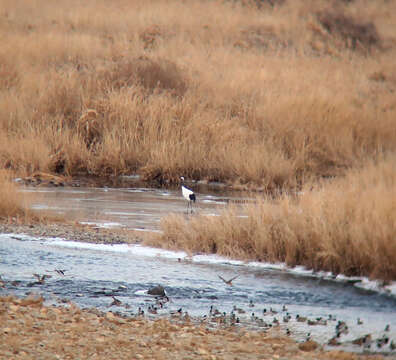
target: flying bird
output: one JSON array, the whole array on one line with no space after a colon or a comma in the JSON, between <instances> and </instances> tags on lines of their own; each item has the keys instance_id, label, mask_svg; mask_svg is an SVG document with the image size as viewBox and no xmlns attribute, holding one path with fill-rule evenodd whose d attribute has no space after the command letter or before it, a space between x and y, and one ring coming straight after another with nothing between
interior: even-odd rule
<instances>
[{"instance_id":1,"label":"flying bird","mask_svg":"<svg viewBox=\"0 0 396 360\"><path fill-rule=\"evenodd\" d=\"M45 279L53 277L51 275L43 274L45 275L33 274L33 276L37 278L38 281L35 283L40 284L40 285L45 283Z\"/></svg>"},{"instance_id":2,"label":"flying bird","mask_svg":"<svg viewBox=\"0 0 396 360\"><path fill-rule=\"evenodd\" d=\"M65 276L65 274L66 270L64 269L55 269L54 271L60 275Z\"/></svg>"},{"instance_id":3,"label":"flying bird","mask_svg":"<svg viewBox=\"0 0 396 360\"><path fill-rule=\"evenodd\" d=\"M181 179L181 184L182 194L184 198L188 201L187 206L187 214L189 209L191 206L191 213L193 213L193 209L192 205L193 201L195 204L196 200L196 196L194 192L190 189L185 186L184 185L184 178L183 176L179 179Z\"/></svg>"},{"instance_id":4,"label":"flying bird","mask_svg":"<svg viewBox=\"0 0 396 360\"><path fill-rule=\"evenodd\" d=\"M228 280L224 279L222 276L218 275L219 278L226 284L230 286L234 285L232 283L233 279L234 280L238 277L240 276L238 275Z\"/></svg>"}]
</instances>

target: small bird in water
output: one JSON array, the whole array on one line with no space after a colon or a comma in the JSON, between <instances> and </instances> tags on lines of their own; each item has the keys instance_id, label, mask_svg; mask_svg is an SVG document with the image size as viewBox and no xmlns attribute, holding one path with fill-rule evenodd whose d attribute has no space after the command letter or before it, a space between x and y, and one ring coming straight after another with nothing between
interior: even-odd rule
<instances>
[{"instance_id":1,"label":"small bird in water","mask_svg":"<svg viewBox=\"0 0 396 360\"><path fill-rule=\"evenodd\" d=\"M139 306L137 315L140 316L144 316L144 310L140 307Z\"/></svg>"},{"instance_id":2,"label":"small bird in water","mask_svg":"<svg viewBox=\"0 0 396 360\"><path fill-rule=\"evenodd\" d=\"M338 346L342 344L338 341L338 340L336 336L335 336L328 341L328 345L333 346Z\"/></svg>"},{"instance_id":3,"label":"small bird in water","mask_svg":"<svg viewBox=\"0 0 396 360\"><path fill-rule=\"evenodd\" d=\"M296 321L299 322L306 322L307 320L307 318L305 317L303 317L298 314L296 316Z\"/></svg>"},{"instance_id":4,"label":"small bird in water","mask_svg":"<svg viewBox=\"0 0 396 360\"><path fill-rule=\"evenodd\" d=\"M361 345L365 345L366 346L367 344L372 342L372 339L371 334L368 334L356 339L352 341L353 344L363 346Z\"/></svg>"},{"instance_id":5,"label":"small bird in water","mask_svg":"<svg viewBox=\"0 0 396 360\"><path fill-rule=\"evenodd\" d=\"M240 276L238 275L237 275L234 277L228 280L224 279L222 276L218 275L219 278L226 284L230 286L234 285L232 283L233 279L234 280Z\"/></svg>"},{"instance_id":6,"label":"small bird in water","mask_svg":"<svg viewBox=\"0 0 396 360\"><path fill-rule=\"evenodd\" d=\"M151 305L149 305L148 310L149 313L152 314L157 314L158 312L157 313L157 308L155 306Z\"/></svg>"},{"instance_id":7,"label":"small bird in water","mask_svg":"<svg viewBox=\"0 0 396 360\"><path fill-rule=\"evenodd\" d=\"M336 317L331 314L329 314L328 317L328 321L336 321Z\"/></svg>"},{"instance_id":8,"label":"small bird in water","mask_svg":"<svg viewBox=\"0 0 396 360\"><path fill-rule=\"evenodd\" d=\"M247 312L241 308L238 308L238 307L234 305L233 310L234 311L235 311L239 314L243 314Z\"/></svg>"},{"instance_id":9,"label":"small bird in water","mask_svg":"<svg viewBox=\"0 0 396 360\"><path fill-rule=\"evenodd\" d=\"M335 329L337 337L339 337L343 334L348 334L348 327L344 321L338 321L338 322Z\"/></svg>"},{"instance_id":10,"label":"small bird in water","mask_svg":"<svg viewBox=\"0 0 396 360\"><path fill-rule=\"evenodd\" d=\"M362 325L363 323L363 322L358 316L357 321L357 325Z\"/></svg>"},{"instance_id":11,"label":"small bird in water","mask_svg":"<svg viewBox=\"0 0 396 360\"><path fill-rule=\"evenodd\" d=\"M389 337L388 337L384 334L382 337L377 339L376 342L378 348L382 348L381 347L389 342Z\"/></svg>"},{"instance_id":12,"label":"small bird in water","mask_svg":"<svg viewBox=\"0 0 396 360\"><path fill-rule=\"evenodd\" d=\"M221 315L221 312L216 308L212 305L211 304L209 314L212 316L216 316Z\"/></svg>"},{"instance_id":13,"label":"small bird in water","mask_svg":"<svg viewBox=\"0 0 396 360\"><path fill-rule=\"evenodd\" d=\"M118 299L113 296L112 295L113 301L110 305L110 307L113 306L121 306L122 302Z\"/></svg>"}]
</instances>

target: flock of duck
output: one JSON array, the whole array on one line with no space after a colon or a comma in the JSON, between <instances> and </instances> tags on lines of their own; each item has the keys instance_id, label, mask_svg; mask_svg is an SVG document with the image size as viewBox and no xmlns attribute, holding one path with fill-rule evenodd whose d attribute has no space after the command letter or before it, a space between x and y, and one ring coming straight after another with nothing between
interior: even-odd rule
<instances>
[{"instance_id":1,"label":"flock of duck","mask_svg":"<svg viewBox=\"0 0 396 360\"><path fill-rule=\"evenodd\" d=\"M151 298L145 302L146 304L139 307L134 315L139 317L160 315L158 316L168 315L171 319L175 319L183 321L195 321L201 323L205 323L209 326L241 326L266 329L274 328L278 328L288 336L293 335L292 324L303 323L309 326L334 326L334 335L328 340L327 345L332 346L337 346L351 344L361 347L365 351L379 349L392 352L396 351L396 341L390 338L390 325L386 325L381 335L376 338L371 334L366 334L353 340L342 341L343 336L349 333L349 327L345 321L337 320L335 316L330 313L327 318L320 317L312 318L305 317L298 314L294 316L290 314L286 305L284 305L279 309L275 309L271 307L258 310L251 299L247 307L249 308L238 307L235 304L230 312L222 311L211 305L207 313L200 317L190 317L189 313L181 308L174 310L169 310L168 304L174 302L168 297L163 286L159 285L148 289L147 294ZM112 297L112 302L107 305L109 308L114 307L129 309L132 307L128 304L123 302L116 297L119 292L128 288L126 286L120 285L116 291L107 292L103 288L103 295ZM45 284L47 279L51 278L53 275L45 274L32 274L36 280L28 283L27 287L41 286ZM22 282L18 281L5 281L0 275L0 289L5 288L9 286L16 287ZM232 281L239 277L236 276L228 280L219 275L217 276L227 285L232 286ZM56 269L52 272L64 277L66 270ZM363 325L363 320L357 317L356 326ZM305 341L311 341L311 332L306 334Z\"/></svg>"}]
</instances>

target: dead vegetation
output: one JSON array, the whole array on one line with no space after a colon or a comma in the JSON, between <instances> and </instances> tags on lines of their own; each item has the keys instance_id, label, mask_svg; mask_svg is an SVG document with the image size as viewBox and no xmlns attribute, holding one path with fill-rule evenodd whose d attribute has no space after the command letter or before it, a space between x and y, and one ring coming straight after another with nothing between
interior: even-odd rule
<instances>
[{"instance_id":1,"label":"dead vegetation","mask_svg":"<svg viewBox=\"0 0 396 360\"><path fill-rule=\"evenodd\" d=\"M396 86L394 60L394 3L381 0L369 3L365 0L347 1L243 1L237 2L203 1L196 4L164 1L148 4L138 1L128 5L73 1L73 11L61 11L70 4L55 4L39 1L34 8L28 2L1 0L1 18L0 33L4 39L0 52L0 167L10 169L24 176L40 171L74 176L84 174L103 176L140 172L145 178L163 183L177 179L180 173L193 178L218 180L271 190L279 188L290 189L303 186L305 181L340 174L386 152L395 151L396 138L394 90Z\"/></svg>"},{"instance_id":2,"label":"dead vegetation","mask_svg":"<svg viewBox=\"0 0 396 360\"><path fill-rule=\"evenodd\" d=\"M340 178L340 194L352 190L341 178L355 179L366 176L365 164L391 158L396 151L396 92L395 39L396 2L382 0L222 1L181 2L160 0L149 4L141 0L132 3L93 1L49 2L38 0L33 4L24 0L0 0L0 167L25 177L39 172L68 176L88 175L99 176L139 173L146 179L162 184L177 183L180 174L190 178L223 181L244 188L260 188L268 193L293 193L327 179ZM278 260L353 274L359 273L394 279L395 270L388 256L393 249L389 202L394 187L384 186L378 196L385 201L374 208L365 203L360 213L357 197L349 198L355 211L350 211L342 196L333 193L335 184L307 196L319 207L308 207L300 214L297 210L306 202L295 204L292 198L282 197L277 204L268 204L253 208L252 220L240 220L227 213L220 219L202 219L205 229L196 219L190 222L193 232L178 218L165 221L167 241L193 250L196 243L206 247L206 251L271 260ZM362 242L362 256L350 255L344 264L341 255L352 244ZM356 197L364 194L365 184L356 182ZM3 214L20 213L7 205ZM337 209L344 209L346 221L338 217Z\"/></svg>"},{"instance_id":3,"label":"dead vegetation","mask_svg":"<svg viewBox=\"0 0 396 360\"><path fill-rule=\"evenodd\" d=\"M334 180L329 183L314 186L312 190L308 187L300 195L292 196L287 193L275 201L270 199L258 199L256 204L249 204L243 210L244 217L239 216L240 212L235 208L228 208L218 217L195 216L188 220L180 215L171 215L163 220L162 225L164 233L157 240L152 240L152 244L175 249L183 249L190 253L198 252L215 253L235 258L272 262L285 262L290 266L303 265L310 269L330 271L336 274L342 273L351 276L365 276L386 280L396 280L396 264L393 259L396 252L396 200L393 195L396 191L396 157L392 156L375 164L371 163L361 170L351 171L345 178Z\"/></svg>"},{"instance_id":4,"label":"dead vegetation","mask_svg":"<svg viewBox=\"0 0 396 360\"><path fill-rule=\"evenodd\" d=\"M31 227L34 224L43 224L64 222L63 216L59 215L51 215L43 211L38 212L32 209L31 206L38 194L29 194L23 193L18 185L14 180L15 178L15 174L6 170L0 170L0 221L3 225L18 226L21 224L29 224ZM26 179L25 183L39 185L44 182L47 186L64 186L64 178L50 174L36 172Z\"/></svg>"},{"instance_id":5,"label":"dead vegetation","mask_svg":"<svg viewBox=\"0 0 396 360\"><path fill-rule=\"evenodd\" d=\"M333 12L325 12L318 13L318 19L321 25L326 31L328 36L333 38L334 42L341 42L337 45L342 49L349 49L355 51L361 51L366 52L375 48L380 49L381 47L381 41L375 26L373 23L362 23L351 17L346 16L341 13Z\"/></svg>"},{"instance_id":6,"label":"dead vegetation","mask_svg":"<svg viewBox=\"0 0 396 360\"><path fill-rule=\"evenodd\" d=\"M17 190L17 186L12 182L11 178L11 174L3 170L0 173L0 220L12 221L19 220L23 221L32 218L32 212L28 210L28 205L22 194Z\"/></svg>"}]
</instances>

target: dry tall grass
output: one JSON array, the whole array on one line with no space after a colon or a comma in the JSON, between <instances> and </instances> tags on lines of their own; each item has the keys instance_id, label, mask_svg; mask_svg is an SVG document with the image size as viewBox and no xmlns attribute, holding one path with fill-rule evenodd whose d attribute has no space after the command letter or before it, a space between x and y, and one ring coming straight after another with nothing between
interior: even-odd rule
<instances>
[{"instance_id":1,"label":"dry tall grass","mask_svg":"<svg viewBox=\"0 0 396 360\"><path fill-rule=\"evenodd\" d=\"M356 166L385 152L396 150L396 102L395 39L396 3L383 0L328 1L312 0L258 2L186 1L159 0L154 2L138 1L67 1L61 2L0 0L0 167L12 169L23 175L38 171L61 173L70 175L87 174L103 175L139 172L149 179L176 180L181 172L186 176L252 184L271 190L277 187L292 188L317 178L343 174L345 169Z\"/></svg>"},{"instance_id":2,"label":"dry tall grass","mask_svg":"<svg viewBox=\"0 0 396 360\"><path fill-rule=\"evenodd\" d=\"M352 171L345 177L320 186L311 191L306 191L297 198L285 195L278 200L261 200L255 205L247 205L244 210L248 217L237 217L237 212L235 208L226 209L219 217L193 216L187 221L183 215L172 215L164 219L162 223L164 234L156 240L152 240L151 244L172 248L183 249L192 253L201 251L246 259L274 262L281 261L291 266L303 265L316 270L325 270L348 275L364 275L385 280L396 279L396 264L395 260L396 248L396 157L392 156L375 163L370 163L361 171Z\"/></svg>"},{"instance_id":3,"label":"dry tall grass","mask_svg":"<svg viewBox=\"0 0 396 360\"><path fill-rule=\"evenodd\" d=\"M11 174L3 170L4 171L0 171L0 219L2 220L11 221L33 219L33 214L28 208L28 204L22 193L18 192L16 185L12 182L11 178Z\"/></svg>"}]
</instances>

